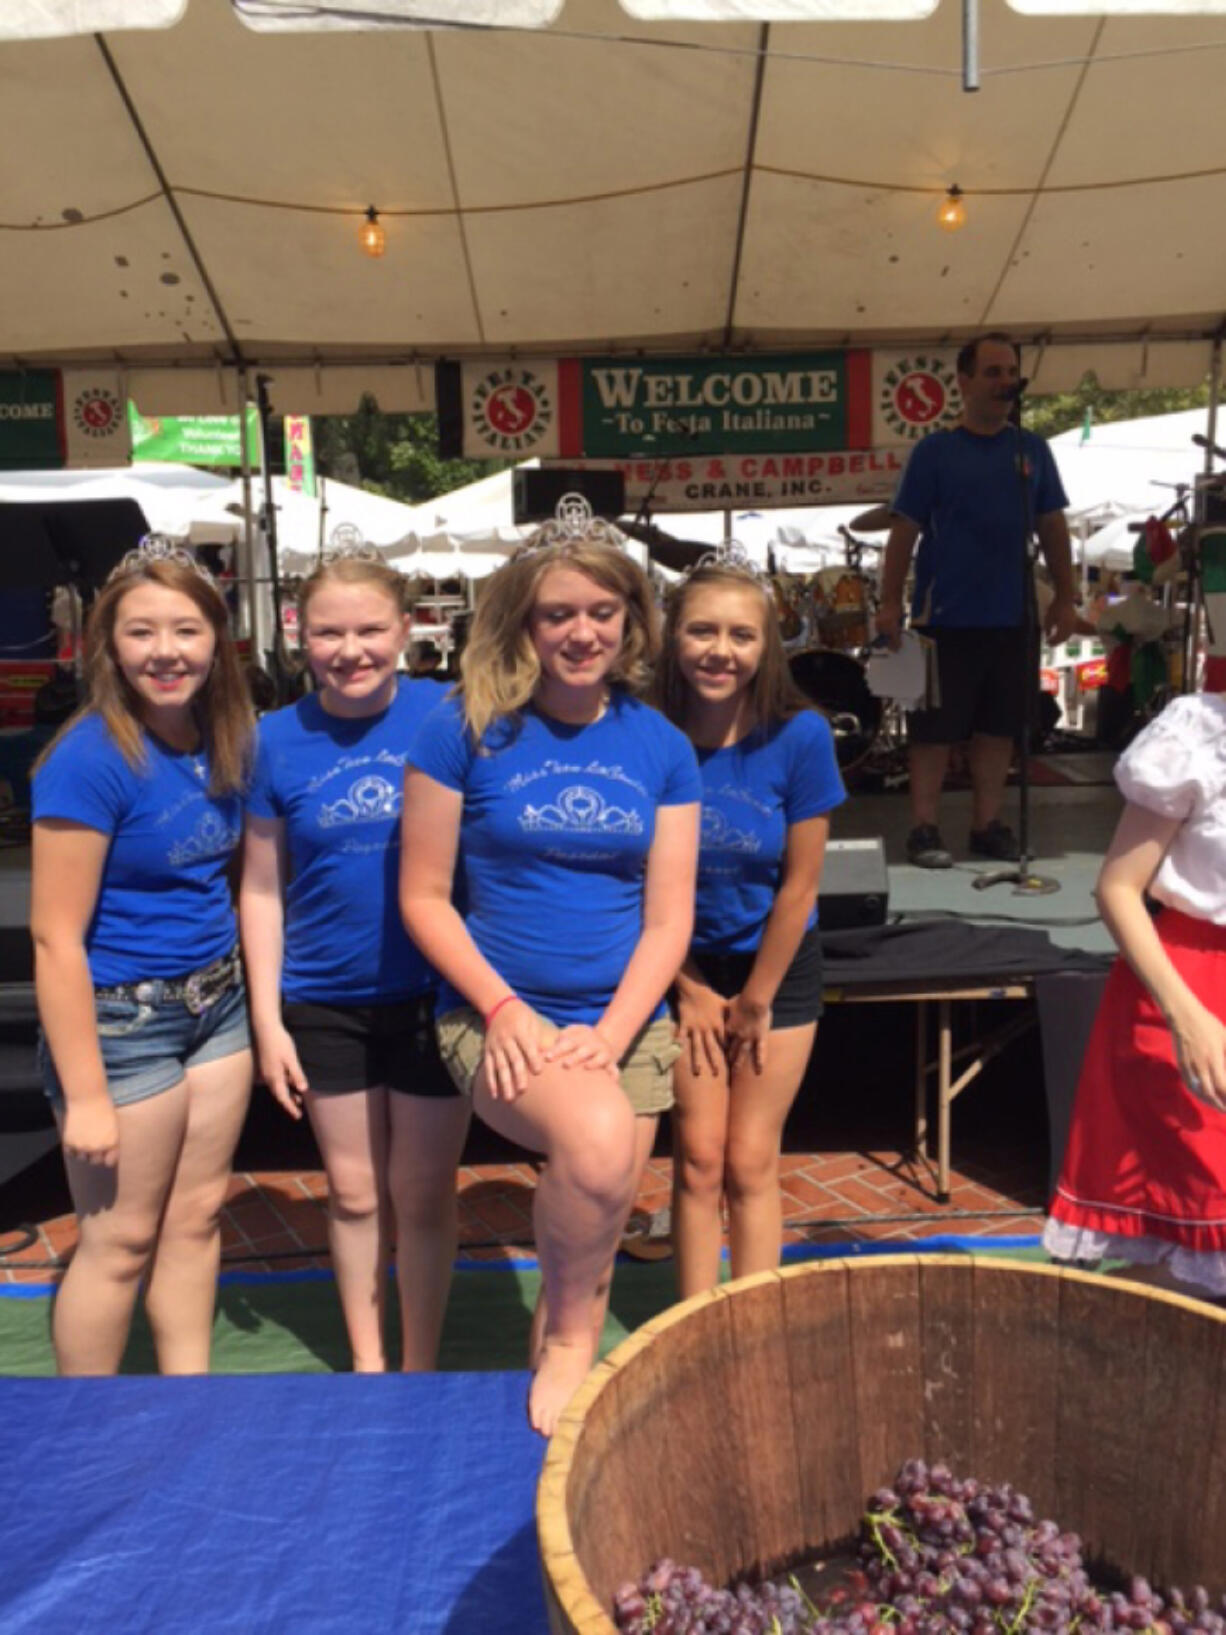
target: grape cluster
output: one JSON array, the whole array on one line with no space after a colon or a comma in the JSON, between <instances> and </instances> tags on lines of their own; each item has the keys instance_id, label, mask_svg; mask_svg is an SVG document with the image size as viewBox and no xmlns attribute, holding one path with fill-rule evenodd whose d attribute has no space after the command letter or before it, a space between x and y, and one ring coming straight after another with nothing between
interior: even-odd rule
<instances>
[{"instance_id":1,"label":"grape cluster","mask_svg":"<svg viewBox=\"0 0 1226 1635\"><path fill-rule=\"evenodd\" d=\"M699 1570L662 1559L638 1583L625 1585L615 1597L615 1622L624 1635L1127 1635L1226 1635L1226 1596L1216 1610L1205 1590L1156 1592L1141 1576L1113 1591L1093 1582L1083 1559L1081 1539L1049 1520L1036 1519L1031 1501L1009 1485L956 1478L946 1466L913 1460L903 1465L892 1486L874 1493L862 1521L855 1566L817 1607L795 1580L719 1589L707 1584Z\"/></svg>"}]
</instances>

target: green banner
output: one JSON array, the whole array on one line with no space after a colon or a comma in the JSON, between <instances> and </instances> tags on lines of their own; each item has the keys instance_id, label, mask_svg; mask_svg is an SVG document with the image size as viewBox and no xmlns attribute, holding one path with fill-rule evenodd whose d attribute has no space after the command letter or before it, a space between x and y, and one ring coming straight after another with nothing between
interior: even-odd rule
<instances>
[{"instance_id":1,"label":"green banner","mask_svg":"<svg viewBox=\"0 0 1226 1635\"><path fill-rule=\"evenodd\" d=\"M58 413L58 373L50 370L24 372L0 372L0 468L12 470L58 468L64 464Z\"/></svg>"},{"instance_id":2,"label":"green banner","mask_svg":"<svg viewBox=\"0 0 1226 1635\"><path fill-rule=\"evenodd\" d=\"M786 449L821 451L866 446L869 434L869 354L840 351L796 355L696 357L664 359L615 357L581 361L582 454L597 458L621 458L649 453L653 446L697 455L766 453Z\"/></svg>"},{"instance_id":3,"label":"green banner","mask_svg":"<svg viewBox=\"0 0 1226 1635\"><path fill-rule=\"evenodd\" d=\"M239 416L143 417L130 400L128 406L133 461L139 463L174 463L210 467L242 467ZM253 467L259 464L258 413L253 405L247 409L248 455Z\"/></svg>"}]
</instances>

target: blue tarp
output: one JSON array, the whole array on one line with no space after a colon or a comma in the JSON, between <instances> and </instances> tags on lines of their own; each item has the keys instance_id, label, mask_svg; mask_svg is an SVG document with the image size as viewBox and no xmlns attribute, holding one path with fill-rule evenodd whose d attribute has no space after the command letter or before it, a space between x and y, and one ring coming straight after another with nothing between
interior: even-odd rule
<instances>
[{"instance_id":1,"label":"blue tarp","mask_svg":"<svg viewBox=\"0 0 1226 1635\"><path fill-rule=\"evenodd\" d=\"M547 1635L534 1525L534 1492L545 1445L527 1426L525 1373L0 1381L0 1467L8 1503L0 1534L0 1627L6 1635L80 1635L89 1630L141 1635L280 1635Z\"/></svg>"}]
</instances>

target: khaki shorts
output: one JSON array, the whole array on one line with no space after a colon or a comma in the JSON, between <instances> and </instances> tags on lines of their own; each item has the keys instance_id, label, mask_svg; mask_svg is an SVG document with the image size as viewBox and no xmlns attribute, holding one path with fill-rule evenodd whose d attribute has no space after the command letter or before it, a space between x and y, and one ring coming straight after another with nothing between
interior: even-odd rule
<instances>
[{"instance_id":1,"label":"khaki shorts","mask_svg":"<svg viewBox=\"0 0 1226 1635\"><path fill-rule=\"evenodd\" d=\"M620 1079L623 1090L637 1116L651 1116L673 1107L673 1066L681 1053L681 1046L675 1041L673 1021L668 1016L647 1024L634 1041L620 1065ZM440 1054L459 1091L471 1096L473 1082L483 1059L484 1029L479 1012L467 1007L450 1011L436 1020Z\"/></svg>"}]
</instances>

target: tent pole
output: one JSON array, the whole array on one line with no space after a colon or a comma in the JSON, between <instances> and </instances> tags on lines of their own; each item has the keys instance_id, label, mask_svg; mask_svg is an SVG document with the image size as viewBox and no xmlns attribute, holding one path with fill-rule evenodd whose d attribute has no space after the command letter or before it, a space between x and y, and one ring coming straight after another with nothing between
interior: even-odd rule
<instances>
[{"instance_id":1,"label":"tent pole","mask_svg":"<svg viewBox=\"0 0 1226 1635\"><path fill-rule=\"evenodd\" d=\"M976 92L980 89L979 68L979 21L978 0L963 0L962 6L963 20L963 68L962 83L964 92Z\"/></svg>"},{"instance_id":2,"label":"tent pole","mask_svg":"<svg viewBox=\"0 0 1226 1635\"><path fill-rule=\"evenodd\" d=\"M238 397L239 401L243 539L241 579L245 593L247 633L250 638L252 663L261 666L264 649L264 629L256 568L251 481L252 474L247 431L247 414L249 397L248 378L245 366L238 369Z\"/></svg>"}]
</instances>

